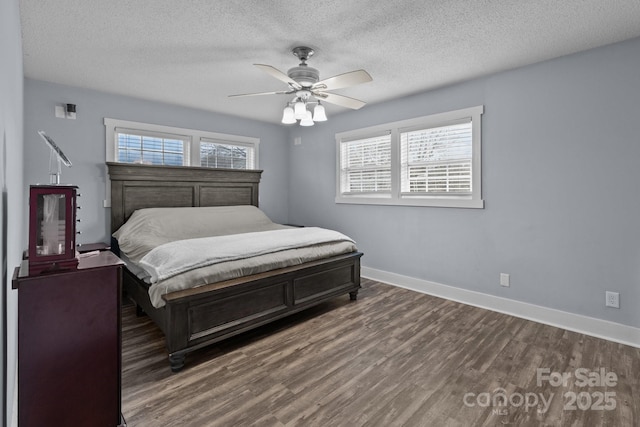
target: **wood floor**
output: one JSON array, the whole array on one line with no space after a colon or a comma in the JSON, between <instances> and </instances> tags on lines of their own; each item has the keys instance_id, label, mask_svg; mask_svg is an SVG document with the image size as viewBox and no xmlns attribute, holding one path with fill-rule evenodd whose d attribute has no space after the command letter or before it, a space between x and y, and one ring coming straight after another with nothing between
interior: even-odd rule
<instances>
[{"instance_id":1,"label":"wood floor","mask_svg":"<svg viewBox=\"0 0 640 427\"><path fill-rule=\"evenodd\" d=\"M351 302L348 295L252 332L188 355L185 369L175 375L170 371L162 334L148 318L137 318L131 305L123 309L123 413L130 427L157 426L498 426L640 426L640 349L622 345L363 279L363 287L356 302ZM585 377L594 382L601 367L609 384L601 382L584 385ZM549 368L548 376L540 379L537 368ZM569 374L564 386L553 381Z\"/></svg>"}]
</instances>

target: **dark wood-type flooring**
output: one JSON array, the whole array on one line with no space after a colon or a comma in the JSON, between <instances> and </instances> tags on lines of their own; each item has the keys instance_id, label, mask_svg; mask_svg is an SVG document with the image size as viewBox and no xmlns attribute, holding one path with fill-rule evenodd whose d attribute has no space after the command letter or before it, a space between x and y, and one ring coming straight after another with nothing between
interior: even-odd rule
<instances>
[{"instance_id":1,"label":"dark wood-type flooring","mask_svg":"<svg viewBox=\"0 0 640 427\"><path fill-rule=\"evenodd\" d=\"M640 349L623 345L363 279L363 287L355 303L347 295L278 322L188 355L185 369L175 375L170 371L162 334L147 317L136 318L132 305L123 308L122 408L129 426L385 426L640 426ZM584 368L591 377L602 368L617 375L616 385L581 387L574 370ZM571 375L564 386L553 387L547 380L537 385L537 367ZM520 396L533 403L540 392L549 403L547 411L539 397L537 407L525 407ZM571 395L581 396L572 406Z\"/></svg>"}]
</instances>

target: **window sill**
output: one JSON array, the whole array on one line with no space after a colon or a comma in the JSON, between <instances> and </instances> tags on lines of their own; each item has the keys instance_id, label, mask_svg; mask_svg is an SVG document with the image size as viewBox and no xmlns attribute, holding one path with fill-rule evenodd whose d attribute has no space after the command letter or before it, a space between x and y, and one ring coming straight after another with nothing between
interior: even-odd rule
<instances>
[{"instance_id":1,"label":"window sill","mask_svg":"<svg viewBox=\"0 0 640 427\"><path fill-rule=\"evenodd\" d=\"M461 208L484 209L484 199L475 200L470 198L403 198L399 199L395 198L356 197L347 197L341 196L335 198L335 203L340 204L354 204L375 205L398 206L413 206L434 207Z\"/></svg>"}]
</instances>

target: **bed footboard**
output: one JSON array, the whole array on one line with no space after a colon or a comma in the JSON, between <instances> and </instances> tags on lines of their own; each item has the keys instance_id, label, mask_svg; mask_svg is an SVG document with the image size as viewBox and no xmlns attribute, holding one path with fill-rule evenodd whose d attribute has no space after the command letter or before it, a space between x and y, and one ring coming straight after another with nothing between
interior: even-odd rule
<instances>
[{"instance_id":1,"label":"bed footboard","mask_svg":"<svg viewBox=\"0 0 640 427\"><path fill-rule=\"evenodd\" d=\"M153 319L164 332L172 371L176 372L183 368L186 354L190 352L297 312L340 295L349 294L351 299L355 301L360 285L360 259L363 253L356 252L326 259L190 289L171 293L164 296L166 306L159 309L153 308L148 301L148 294L138 286L134 292L125 284L128 293Z\"/></svg>"}]
</instances>

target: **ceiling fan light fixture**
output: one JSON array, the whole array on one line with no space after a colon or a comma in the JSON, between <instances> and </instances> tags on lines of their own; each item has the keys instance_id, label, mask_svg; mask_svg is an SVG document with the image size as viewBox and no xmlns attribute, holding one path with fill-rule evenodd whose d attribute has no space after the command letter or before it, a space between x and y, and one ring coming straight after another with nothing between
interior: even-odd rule
<instances>
[{"instance_id":1,"label":"ceiling fan light fixture","mask_svg":"<svg viewBox=\"0 0 640 427\"><path fill-rule=\"evenodd\" d=\"M283 112L282 123L285 124L292 124L296 123L296 121L294 111L294 110L289 103L284 109Z\"/></svg>"},{"instance_id":2,"label":"ceiling fan light fixture","mask_svg":"<svg viewBox=\"0 0 640 427\"><path fill-rule=\"evenodd\" d=\"M294 105L294 115L295 119L300 120L304 119L305 117L307 112L306 105L303 101L299 99Z\"/></svg>"},{"instance_id":3,"label":"ceiling fan light fixture","mask_svg":"<svg viewBox=\"0 0 640 427\"><path fill-rule=\"evenodd\" d=\"M313 121L311 112L307 110L305 117L300 121L300 126L312 126L314 125L314 121Z\"/></svg>"},{"instance_id":4,"label":"ceiling fan light fixture","mask_svg":"<svg viewBox=\"0 0 640 427\"><path fill-rule=\"evenodd\" d=\"M313 116L313 120L314 122L318 122L327 121L327 118L324 106L318 101L317 105L314 107Z\"/></svg>"},{"instance_id":5,"label":"ceiling fan light fixture","mask_svg":"<svg viewBox=\"0 0 640 427\"><path fill-rule=\"evenodd\" d=\"M239 97L263 95L294 95L284 108L281 121L284 124L293 124L300 120L300 126L313 126L314 122L328 121L325 108L320 102L320 98L328 103L355 110L359 109L364 106L365 102L346 96L333 93L331 91L372 81L372 77L364 70L360 69L340 74L321 80L319 70L308 65L307 60L315 53L312 48L304 46L297 46L290 51L301 61L297 66L290 68L286 74L271 65L261 64L253 64L260 70L288 85L288 90L230 95L228 97Z\"/></svg>"}]
</instances>

